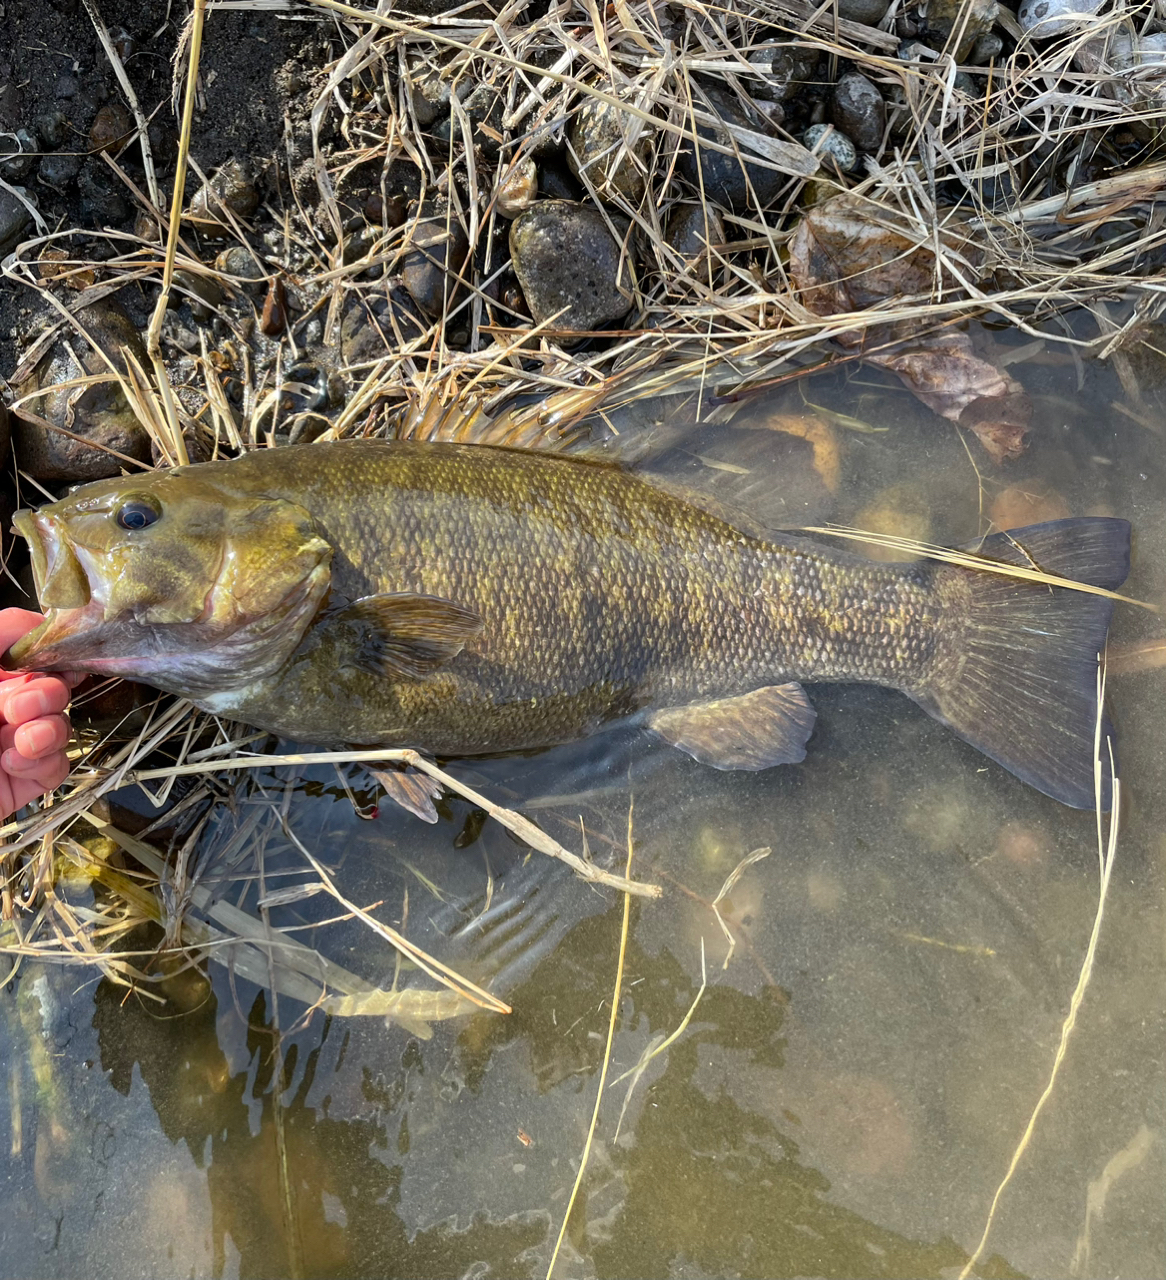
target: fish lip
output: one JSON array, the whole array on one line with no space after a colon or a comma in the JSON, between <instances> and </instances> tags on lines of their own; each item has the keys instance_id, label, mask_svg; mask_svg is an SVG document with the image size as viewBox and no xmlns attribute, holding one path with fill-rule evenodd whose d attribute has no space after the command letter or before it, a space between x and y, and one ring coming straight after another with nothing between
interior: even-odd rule
<instances>
[{"instance_id":1,"label":"fish lip","mask_svg":"<svg viewBox=\"0 0 1166 1280\"><path fill-rule=\"evenodd\" d=\"M28 509L17 510L12 519L13 531L25 539L29 547L32 569L36 591L39 598L48 576L48 555L41 526L38 521L36 512ZM54 529L50 533L55 545L59 540L59 536Z\"/></svg>"},{"instance_id":2,"label":"fish lip","mask_svg":"<svg viewBox=\"0 0 1166 1280\"><path fill-rule=\"evenodd\" d=\"M43 511L21 510L13 515L13 530L27 541L35 587L40 604L46 615L42 623L15 642L0 661L8 669L45 670L57 665L55 649L74 632L103 612L91 591L88 576L74 550L55 519Z\"/></svg>"}]
</instances>

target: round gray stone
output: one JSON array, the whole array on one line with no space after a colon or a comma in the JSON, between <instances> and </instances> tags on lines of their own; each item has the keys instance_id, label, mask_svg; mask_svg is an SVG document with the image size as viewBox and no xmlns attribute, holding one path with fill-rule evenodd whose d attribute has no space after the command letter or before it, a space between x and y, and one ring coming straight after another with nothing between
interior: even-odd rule
<instances>
[{"instance_id":1,"label":"round gray stone","mask_svg":"<svg viewBox=\"0 0 1166 1280\"><path fill-rule=\"evenodd\" d=\"M851 72L840 77L833 90L831 105L833 122L837 129L850 138L859 149L875 155L881 147L886 125L886 108L884 100L877 87L866 77L856 72Z\"/></svg>"},{"instance_id":2,"label":"round gray stone","mask_svg":"<svg viewBox=\"0 0 1166 1280\"><path fill-rule=\"evenodd\" d=\"M613 237L604 217L598 209L566 201L539 201L512 223L509 238L512 264L535 322L553 321L553 328L587 330L599 328L626 315L632 300L626 286L627 269L621 244Z\"/></svg>"}]
</instances>

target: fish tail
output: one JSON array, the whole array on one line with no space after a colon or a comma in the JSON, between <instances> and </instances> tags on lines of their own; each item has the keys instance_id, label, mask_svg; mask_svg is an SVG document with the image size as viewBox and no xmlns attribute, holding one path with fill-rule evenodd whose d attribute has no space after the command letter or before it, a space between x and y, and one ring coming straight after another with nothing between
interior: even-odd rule
<instances>
[{"instance_id":1,"label":"fish tail","mask_svg":"<svg viewBox=\"0 0 1166 1280\"><path fill-rule=\"evenodd\" d=\"M939 652L929 685L910 694L927 711L1008 770L1042 792L1075 808L1092 808L1096 801L1094 766L1098 711L1097 671L1113 609L1113 601L1097 595L1015 579L999 574L946 565L936 570L935 584L944 612ZM1080 516L993 535L971 548L989 559L1030 568L1111 590L1121 585L1130 569L1130 525L1126 520ZM1102 804L1110 807L1107 737L1113 732L1104 711L1101 729L1103 760Z\"/></svg>"}]
</instances>

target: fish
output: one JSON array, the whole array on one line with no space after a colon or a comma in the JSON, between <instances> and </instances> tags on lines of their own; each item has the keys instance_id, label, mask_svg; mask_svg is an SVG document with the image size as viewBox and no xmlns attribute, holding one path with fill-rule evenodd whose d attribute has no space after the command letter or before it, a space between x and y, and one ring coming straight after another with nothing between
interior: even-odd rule
<instances>
[{"instance_id":1,"label":"fish","mask_svg":"<svg viewBox=\"0 0 1166 1280\"><path fill-rule=\"evenodd\" d=\"M753 529L687 494L617 465L549 452L460 444L370 439L289 446L81 486L59 501L14 515L14 529L27 539L44 622L10 649L5 664L20 670L68 670L122 676L186 697L202 709L294 740L324 746L412 748L442 758L526 752L582 738L630 717L696 760L720 769L756 770L803 760L816 717L805 683L864 682L899 690L1007 770L1065 805L1093 807L1098 657L1104 648L1114 601L1103 596L940 562L878 563L794 533ZM975 544L983 559L1033 568L1111 591L1125 581L1130 561L1130 525L1117 517L1076 517L993 535Z\"/></svg>"}]
</instances>

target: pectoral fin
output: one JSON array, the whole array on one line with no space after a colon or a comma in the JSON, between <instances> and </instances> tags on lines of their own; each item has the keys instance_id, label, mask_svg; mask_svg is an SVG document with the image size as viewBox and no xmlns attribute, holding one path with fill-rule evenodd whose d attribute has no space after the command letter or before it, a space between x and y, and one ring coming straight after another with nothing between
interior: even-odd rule
<instances>
[{"instance_id":1,"label":"pectoral fin","mask_svg":"<svg viewBox=\"0 0 1166 1280\"><path fill-rule=\"evenodd\" d=\"M440 783L424 774L411 769L398 770L369 768L368 772L383 788L389 798L408 811L427 823L434 824L438 822L439 816L433 800L441 794L442 788Z\"/></svg>"},{"instance_id":2,"label":"pectoral fin","mask_svg":"<svg viewBox=\"0 0 1166 1280\"><path fill-rule=\"evenodd\" d=\"M744 695L660 709L649 716L648 724L656 733L700 762L721 769L757 770L785 763L796 763L805 759L805 747L817 716L802 686L792 683L764 687Z\"/></svg>"},{"instance_id":3,"label":"pectoral fin","mask_svg":"<svg viewBox=\"0 0 1166 1280\"><path fill-rule=\"evenodd\" d=\"M356 633L356 661L379 674L388 673L411 678L420 678L455 657L482 628L484 620L475 612L445 598L411 593L397 593L368 596L354 602L332 616L326 625L353 629Z\"/></svg>"}]
</instances>

